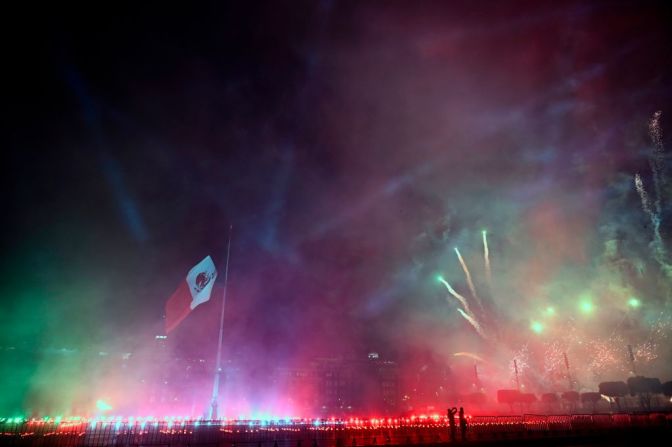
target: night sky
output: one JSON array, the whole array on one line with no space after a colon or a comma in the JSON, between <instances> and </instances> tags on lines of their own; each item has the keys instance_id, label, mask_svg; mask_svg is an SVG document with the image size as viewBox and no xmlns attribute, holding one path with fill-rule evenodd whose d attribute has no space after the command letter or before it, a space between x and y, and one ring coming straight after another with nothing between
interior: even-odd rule
<instances>
[{"instance_id":1,"label":"night sky","mask_svg":"<svg viewBox=\"0 0 672 447\"><path fill-rule=\"evenodd\" d=\"M3 37L5 130L1 165L5 198L2 238L0 344L37 352L46 349L133 350L163 331L164 304L193 265L210 254L220 272L211 301L197 308L170 337L182 355L213 356L229 225L233 225L224 356L252 362L296 363L317 356L359 356L373 350L408 365L429 353L450 362L452 352L472 351L505 364L531 333L528 328L538 309L554 306L561 315L576 315L576 299L589 295L598 310L593 324L576 323L577 331L597 338L618 332L628 344L644 343L660 320L670 334L672 182L667 180L671 157L651 140L649 124L657 110L664 148L671 147L672 43L664 2L623 1L585 2L520 1L506 2L339 2L326 0L281 2L113 3L83 6L33 5L6 13ZM490 311L481 323L498 336L480 337L457 311L458 304L435 279L439 273L464 295L470 293L453 248L458 246ZM669 335L664 336L646 373L671 379ZM634 174L639 173L652 204L657 201L662 243L657 245L654 225L635 188ZM493 284L485 284L481 230L488 230ZM644 304L625 329L619 325L630 295Z\"/></svg>"}]
</instances>

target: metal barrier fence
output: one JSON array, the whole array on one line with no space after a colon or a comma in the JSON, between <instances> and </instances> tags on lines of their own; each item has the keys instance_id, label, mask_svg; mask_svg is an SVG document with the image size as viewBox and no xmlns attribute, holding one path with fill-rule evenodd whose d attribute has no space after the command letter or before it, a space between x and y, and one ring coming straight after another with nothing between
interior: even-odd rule
<instances>
[{"instance_id":1,"label":"metal barrier fence","mask_svg":"<svg viewBox=\"0 0 672 447\"><path fill-rule=\"evenodd\" d=\"M30 447L141 447L221 446L226 447L350 447L449 443L451 438L446 418L421 420L395 419L372 421L338 421L330 420L311 422L300 421L279 423L256 421L132 421L57 422L53 421L0 421L0 444ZM652 413L646 414L546 415L496 416L476 416L468 419L467 438L473 440L517 439L592 435L639 428L672 428L672 414ZM456 438L461 439L458 425Z\"/></svg>"}]
</instances>

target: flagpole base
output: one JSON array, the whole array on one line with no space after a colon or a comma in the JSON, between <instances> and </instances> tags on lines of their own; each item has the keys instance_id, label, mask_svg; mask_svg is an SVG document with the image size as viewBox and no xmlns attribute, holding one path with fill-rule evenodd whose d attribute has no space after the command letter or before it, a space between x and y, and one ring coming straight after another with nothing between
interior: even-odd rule
<instances>
[{"instance_id":1,"label":"flagpole base","mask_svg":"<svg viewBox=\"0 0 672 447\"><path fill-rule=\"evenodd\" d=\"M211 403L210 414L209 420L214 420L218 419L218 405L216 400L214 398Z\"/></svg>"}]
</instances>

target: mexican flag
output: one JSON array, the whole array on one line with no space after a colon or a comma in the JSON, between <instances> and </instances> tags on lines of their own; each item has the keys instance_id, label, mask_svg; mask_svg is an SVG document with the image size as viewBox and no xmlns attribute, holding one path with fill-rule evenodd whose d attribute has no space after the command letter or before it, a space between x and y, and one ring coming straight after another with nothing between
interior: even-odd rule
<instances>
[{"instance_id":1,"label":"mexican flag","mask_svg":"<svg viewBox=\"0 0 672 447\"><path fill-rule=\"evenodd\" d=\"M209 255L189 270L185 278L167 302L165 308L165 329L167 333L176 328L179 324L196 306L209 300L217 273L214 263Z\"/></svg>"}]
</instances>

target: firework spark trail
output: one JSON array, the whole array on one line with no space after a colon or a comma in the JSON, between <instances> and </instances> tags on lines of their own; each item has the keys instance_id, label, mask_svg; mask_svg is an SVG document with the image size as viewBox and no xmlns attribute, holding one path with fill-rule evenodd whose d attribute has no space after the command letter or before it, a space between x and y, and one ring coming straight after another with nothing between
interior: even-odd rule
<instances>
[{"instance_id":1,"label":"firework spark trail","mask_svg":"<svg viewBox=\"0 0 672 447\"><path fill-rule=\"evenodd\" d=\"M635 357L639 363L647 363L652 361L658 358L658 354L657 351L658 345L650 340L646 342L642 343L635 346Z\"/></svg>"},{"instance_id":2,"label":"firework spark trail","mask_svg":"<svg viewBox=\"0 0 672 447\"><path fill-rule=\"evenodd\" d=\"M465 274L466 279L471 293L474 299L477 303L482 311L484 311L483 305L479 297L476 292L474 284L468 268L458 248L456 246L454 249Z\"/></svg>"},{"instance_id":3,"label":"firework spark trail","mask_svg":"<svg viewBox=\"0 0 672 447\"><path fill-rule=\"evenodd\" d=\"M642 181L641 176L637 173L635 176L635 187L641 199L643 211L649 216L653 226L654 239L652 246L654 253L654 257L668 276L672 274L672 267L665 260L665 251L660 231L660 220L658 216L651 208L650 202Z\"/></svg>"},{"instance_id":4,"label":"firework spark trail","mask_svg":"<svg viewBox=\"0 0 672 447\"><path fill-rule=\"evenodd\" d=\"M443 283L446 287L452 296L456 298L463 306L465 311L470 315L474 315L473 314L470 308L466 299L460 294L454 290L451 286L445 279L439 277L439 281Z\"/></svg>"},{"instance_id":5,"label":"firework spark trail","mask_svg":"<svg viewBox=\"0 0 672 447\"><path fill-rule=\"evenodd\" d=\"M667 262L666 257L665 248L660 231L660 227L662 222L661 214L662 187L666 182L663 171L664 154L664 150L660 120L662 115L662 111L656 111L649 122L649 134L654 146L653 156L650 160L650 164L653 176L655 199L654 204L655 212L651 211L651 206L645 192L639 174L635 178L635 184L642 200L643 205L652 222L654 229L654 240L653 245L654 253L654 257L668 277L672 278L672 266Z\"/></svg>"},{"instance_id":6,"label":"firework spark trail","mask_svg":"<svg viewBox=\"0 0 672 447\"><path fill-rule=\"evenodd\" d=\"M530 369L530 353L529 348L527 344L525 344L514 354L509 365L510 375L512 379L516 376L516 368L518 373L519 378L522 379L524 374Z\"/></svg>"},{"instance_id":7,"label":"firework spark trail","mask_svg":"<svg viewBox=\"0 0 672 447\"><path fill-rule=\"evenodd\" d=\"M487 339L488 337L487 336L480 325L474 318L463 311L462 309L458 308L458 312L473 326L476 331L483 339Z\"/></svg>"},{"instance_id":8,"label":"firework spark trail","mask_svg":"<svg viewBox=\"0 0 672 447\"><path fill-rule=\"evenodd\" d=\"M661 111L656 111L649 123L649 134L654 146L654 153L650 163L653 175L655 198L654 204L657 216L661 216L661 182L665 182L662 175L663 155L664 149L662 139L662 131L660 125Z\"/></svg>"},{"instance_id":9,"label":"firework spark trail","mask_svg":"<svg viewBox=\"0 0 672 447\"><path fill-rule=\"evenodd\" d=\"M652 221L656 218L651 208L649 201L648 196L644 188L642 180L640 175L636 172L634 182L635 180L635 185L636 189L640 196L642 204L643 209L647 215L651 217Z\"/></svg>"},{"instance_id":10,"label":"firework spark trail","mask_svg":"<svg viewBox=\"0 0 672 447\"><path fill-rule=\"evenodd\" d=\"M492 278L490 260L489 253L489 249L487 239L487 231L483 229L482 234L484 254L484 260L486 275L486 279L491 292L492 290Z\"/></svg>"},{"instance_id":11,"label":"firework spark trail","mask_svg":"<svg viewBox=\"0 0 672 447\"><path fill-rule=\"evenodd\" d=\"M485 362L485 360L481 357L476 354L469 352L457 352L453 354L453 356L458 357L468 357L481 362Z\"/></svg>"},{"instance_id":12,"label":"firework spark trail","mask_svg":"<svg viewBox=\"0 0 672 447\"><path fill-rule=\"evenodd\" d=\"M554 384L564 380L566 377L564 362L564 355L568 348L563 344L556 340L551 343L547 343L544 347L544 359L543 361L544 375L547 381Z\"/></svg>"},{"instance_id":13,"label":"firework spark trail","mask_svg":"<svg viewBox=\"0 0 672 447\"><path fill-rule=\"evenodd\" d=\"M613 340L607 339L597 339L589 342L589 349L591 354L591 358L587 366L587 370L591 372L595 378L600 377L605 373L609 371L615 371L626 372L624 364L624 355L622 351L622 344L616 344ZM615 340L621 340L617 336Z\"/></svg>"},{"instance_id":14,"label":"firework spark trail","mask_svg":"<svg viewBox=\"0 0 672 447\"><path fill-rule=\"evenodd\" d=\"M672 332L672 318L663 311L656 320L652 326L649 335L649 339L654 340L658 340L658 342L662 342L668 338Z\"/></svg>"}]
</instances>

